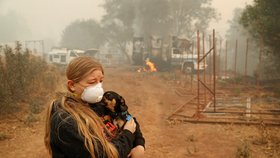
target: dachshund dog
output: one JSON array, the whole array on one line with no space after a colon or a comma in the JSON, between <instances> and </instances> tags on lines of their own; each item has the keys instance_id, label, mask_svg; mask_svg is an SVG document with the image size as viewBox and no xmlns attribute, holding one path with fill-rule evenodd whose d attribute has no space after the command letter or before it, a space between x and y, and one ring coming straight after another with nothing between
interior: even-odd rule
<instances>
[{"instance_id":1,"label":"dachshund dog","mask_svg":"<svg viewBox=\"0 0 280 158\"><path fill-rule=\"evenodd\" d=\"M118 129L122 129L125 123L131 119L131 116L128 111L128 107L125 102L125 99L117 93L113 91L108 91L104 93L102 100L98 103L96 103L100 106L101 104L104 108L105 105L105 109L103 110L103 114L105 119L108 120L114 124Z\"/></svg>"}]
</instances>

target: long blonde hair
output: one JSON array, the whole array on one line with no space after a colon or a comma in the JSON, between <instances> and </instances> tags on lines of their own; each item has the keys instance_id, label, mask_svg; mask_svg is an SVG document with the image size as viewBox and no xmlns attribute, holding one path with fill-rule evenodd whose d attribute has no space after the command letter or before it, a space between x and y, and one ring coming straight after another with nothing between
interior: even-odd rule
<instances>
[{"instance_id":1,"label":"long blonde hair","mask_svg":"<svg viewBox=\"0 0 280 158\"><path fill-rule=\"evenodd\" d=\"M69 113L72 118L76 121L78 128L79 134L84 137L84 144L86 148L89 152L92 158L96 158L95 153L98 155L103 154L98 152L103 151L108 157L113 158L117 158L118 154L116 149L106 138L103 129L105 129L102 120L98 117L96 113L90 109L88 105L81 102L76 102L74 103L67 101L65 96L62 98L60 108L64 110ZM68 80L72 80L76 83L83 79L84 76L88 74L91 70L96 69L100 69L103 73L103 69L101 65L91 57L79 57L72 60L69 64L66 71L66 75ZM45 135L44 142L45 140L45 145L51 155L52 152L50 144L50 132L52 112L53 104L52 104L47 108L47 113L45 131ZM101 150L97 143L101 143L102 148Z\"/></svg>"}]
</instances>

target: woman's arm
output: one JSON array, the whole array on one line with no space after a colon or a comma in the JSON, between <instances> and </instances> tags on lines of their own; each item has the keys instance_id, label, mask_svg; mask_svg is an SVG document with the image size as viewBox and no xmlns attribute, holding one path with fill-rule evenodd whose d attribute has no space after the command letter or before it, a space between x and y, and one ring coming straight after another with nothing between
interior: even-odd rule
<instances>
[{"instance_id":1,"label":"woman's arm","mask_svg":"<svg viewBox=\"0 0 280 158\"><path fill-rule=\"evenodd\" d=\"M125 123L123 130L116 138L116 139L112 141L115 145L119 152L120 158L127 158L127 157L131 150L133 146L134 136L133 132L134 133L136 129L136 124L134 120L135 119L131 119ZM118 140L118 143L114 142L117 140Z\"/></svg>"},{"instance_id":2,"label":"woman's arm","mask_svg":"<svg viewBox=\"0 0 280 158\"><path fill-rule=\"evenodd\" d=\"M133 147L134 136L133 133L132 133L128 130L123 130L122 133L121 133L115 138L111 140L112 144L114 144L114 145L118 151L119 155L120 158L127 158L128 155Z\"/></svg>"},{"instance_id":3,"label":"woman's arm","mask_svg":"<svg viewBox=\"0 0 280 158\"><path fill-rule=\"evenodd\" d=\"M135 136L135 140L133 146L134 147L138 146L139 145L143 146L145 149L145 140L142 133L140 128L140 124L138 123L135 117L134 116L134 120L136 124L136 130L134 134Z\"/></svg>"},{"instance_id":4,"label":"woman's arm","mask_svg":"<svg viewBox=\"0 0 280 158\"><path fill-rule=\"evenodd\" d=\"M135 134L135 139L134 143L133 148L128 156L128 157L135 158L142 158L144 157L145 149L145 140L141 131L139 123L136 120L136 118L134 118L136 125L136 130L134 134Z\"/></svg>"}]
</instances>

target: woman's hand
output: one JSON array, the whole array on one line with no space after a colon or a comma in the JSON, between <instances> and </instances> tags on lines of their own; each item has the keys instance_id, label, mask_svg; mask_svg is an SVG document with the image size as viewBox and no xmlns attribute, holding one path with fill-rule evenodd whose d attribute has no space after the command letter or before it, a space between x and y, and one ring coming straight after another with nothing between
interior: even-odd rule
<instances>
[{"instance_id":1,"label":"woman's hand","mask_svg":"<svg viewBox=\"0 0 280 158\"><path fill-rule=\"evenodd\" d=\"M133 133L135 132L136 128L136 124L133 118L132 117L129 121L128 120L124 126L124 129L126 129Z\"/></svg>"},{"instance_id":2,"label":"woman's hand","mask_svg":"<svg viewBox=\"0 0 280 158\"><path fill-rule=\"evenodd\" d=\"M143 158L144 156L144 152L145 150L143 146L139 145L135 147L134 147L129 154L128 157L135 158Z\"/></svg>"}]
</instances>

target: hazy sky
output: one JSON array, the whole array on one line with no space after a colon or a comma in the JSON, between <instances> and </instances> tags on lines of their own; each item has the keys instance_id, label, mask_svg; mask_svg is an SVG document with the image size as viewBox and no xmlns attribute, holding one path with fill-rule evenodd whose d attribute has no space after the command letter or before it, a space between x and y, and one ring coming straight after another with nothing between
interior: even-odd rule
<instances>
[{"instance_id":1,"label":"hazy sky","mask_svg":"<svg viewBox=\"0 0 280 158\"><path fill-rule=\"evenodd\" d=\"M31 35L30 39L23 39L21 40L46 39L51 39L58 43L61 34L66 25L77 19L84 19L93 18L97 20L100 20L104 14L104 10L100 6L104 0L0 0L0 16L12 12L25 20L28 28L31 30ZM211 24L211 28L214 28L223 36L228 28L227 21L232 19L232 15L234 8L241 7L239 8L244 8L245 4L249 4L254 0L213 0L213 6L221 15L221 20L218 22L214 22Z\"/></svg>"},{"instance_id":2,"label":"hazy sky","mask_svg":"<svg viewBox=\"0 0 280 158\"><path fill-rule=\"evenodd\" d=\"M32 35L31 39L46 39L46 38L55 40L55 42L58 42L61 34L64 28L73 21L80 19L86 19L93 18L97 20L101 20L103 13L104 15L104 10L99 6L102 2L102 0L0 0L0 15L6 14L10 12L14 12L18 15L26 20L27 24L31 31Z\"/></svg>"},{"instance_id":3,"label":"hazy sky","mask_svg":"<svg viewBox=\"0 0 280 158\"><path fill-rule=\"evenodd\" d=\"M253 0L212 0L212 4L213 8L216 8L217 10L221 15L221 19L217 22L215 21L211 23L210 27L215 28L220 35L223 36L226 34L227 29L229 29L228 21L232 20L233 16L233 12L235 8L245 8L246 4L252 4Z\"/></svg>"}]
</instances>

